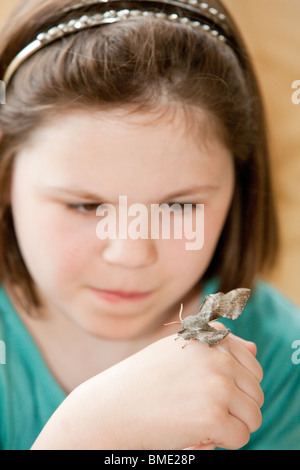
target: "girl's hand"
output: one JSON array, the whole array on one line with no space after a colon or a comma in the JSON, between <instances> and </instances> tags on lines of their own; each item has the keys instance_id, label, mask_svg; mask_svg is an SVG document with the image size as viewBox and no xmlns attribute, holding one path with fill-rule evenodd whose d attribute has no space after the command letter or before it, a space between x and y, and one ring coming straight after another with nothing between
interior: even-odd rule
<instances>
[{"instance_id":1,"label":"girl's hand","mask_svg":"<svg viewBox=\"0 0 300 470\"><path fill-rule=\"evenodd\" d=\"M188 342L183 350L182 346L186 343L180 339L175 342L176 335L172 335L155 343L86 382L73 391L54 414L35 443L32 449L133 449L172 450L188 448L219 447L234 449L244 446L248 441L251 433L258 429L261 423L261 415L260 408L263 403L263 393L259 385L262 378L262 370L255 358L255 345L229 335L220 345L210 348L196 341Z\"/></svg>"}]
</instances>

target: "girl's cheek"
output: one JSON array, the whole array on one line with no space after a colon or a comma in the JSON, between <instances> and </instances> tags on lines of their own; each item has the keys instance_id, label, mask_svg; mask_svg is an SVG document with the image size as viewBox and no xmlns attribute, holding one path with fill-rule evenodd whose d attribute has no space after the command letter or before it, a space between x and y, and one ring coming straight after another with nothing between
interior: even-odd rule
<instances>
[{"instance_id":1,"label":"girl's cheek","mask_svg":"<svg viewBox=\"0 0 300 470\"><path fill-rule=\"evenodd\" d=\"M100 257L97 248L98 248L97 244L102 242L93 239L91 240L84 231L81 233L71 233L68 237L64 234L61 238L57 240L58 245L57 256L57 262L65 272L72 274L82 269L86 266L96 262L97 258Z\"/></svg>"},{"instance_id":2,"label":"girl's cheek","mask_svg":"<svg viewBox=\"0 0 300 470\"><path fill-rule=\"evenodd\" d=\"M49 267L53 264L53 268L62 273L75 273L83 264L87 262L88 258L92 253L96 254L96 249L99 242L96 237L96 227L93 231L93 224L81 223L73 218L64 213L58 212L50 211L40 220L39 233L41 238L39 246L40 250L41 262L45 262Z\"/></svg>"}]
</instances>

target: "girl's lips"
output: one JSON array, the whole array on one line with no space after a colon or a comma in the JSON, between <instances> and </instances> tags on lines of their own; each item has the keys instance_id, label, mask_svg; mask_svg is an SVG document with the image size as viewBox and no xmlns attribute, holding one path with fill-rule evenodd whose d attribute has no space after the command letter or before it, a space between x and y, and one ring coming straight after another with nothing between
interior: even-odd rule
<instances>
[{"instance_id":1,"label":"girl's lips","mask_svg":"<svg viewBox=\"0 0 300 470\"><path fill-rule=\"evenodd\" d=\"M151 292L138 293L138 292L128 292L117 291L103 290L92 288L91 289L92 291L96 293L97 296L101 297L101 298L110 302L131 301L138 301L146 298L150 296Z\"/></svg>"}]
</instances>

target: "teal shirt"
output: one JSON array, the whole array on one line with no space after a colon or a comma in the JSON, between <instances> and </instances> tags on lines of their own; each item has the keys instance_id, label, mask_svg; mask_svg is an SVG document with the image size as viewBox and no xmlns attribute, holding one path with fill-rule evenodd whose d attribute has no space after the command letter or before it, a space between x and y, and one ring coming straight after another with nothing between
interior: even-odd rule
<instances>
[{"instance_id":1,"label":"teal shirt","mask_svg":"<svg viewBox=\"0 0 300 470\"><path fill-rule=\"evenodd\" d=\"M264 377L262 385L265 395L265 402L262 409L263 423L260 429L251 435L250 441L244 449L254 450L259 449L300 450L300 310L277 291L265 282L259 281L241 317L237 321L223 320L224 324L229 327L234 334L255 342L258 349L257 357L264 370ZM17 450L29 449L48 420L66 396L49 371L34 342L19 318L4 291L0 288L0 343L1 347L0 366L0 449ZM204 294L217 292L217 283L211 282L206 285Z\"/></svg>"}]
</instances>

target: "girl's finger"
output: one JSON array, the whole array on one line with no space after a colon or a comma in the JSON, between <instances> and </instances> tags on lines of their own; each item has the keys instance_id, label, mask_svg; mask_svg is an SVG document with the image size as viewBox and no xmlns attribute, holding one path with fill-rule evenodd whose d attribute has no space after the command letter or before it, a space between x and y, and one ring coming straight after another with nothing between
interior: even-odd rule
<instances>
[{"instance_id":1,"label":"girl's finger","mask_svg":"<svg viewBox=\"0 0 300 470\"><path fill-rule=\"evenodd\" d=\"M236 364L237 370L236 368L235 382L237 386L242 392L246 394L254 400L261 409L264 402L264 394L260 386L258 381L255 377L250 371L250 373L243 367L237 362Z\"/></svg>"},{"instance_id":2,"label":"girl's finger","mask_svg":"<svg viewBox=\"0 0 300 470\"><path fill-rule=\"evenodd\" d=\"M246 346L242 343L233 339L228 337L223 341L227 341L226 347L229 352L237 361L239 363L250 372L251 372L259 383L263 380L263 370L261 366Z\"/></svg>"},{"instance_id":3,"label":"girl's finger","mask_svg":"<svg viewBox=\"0 0 300 470\"><path fill-rule=\"evenodd\" d=\"M212 442L214 442L215 447L224 448L230 450L234 450L239 449L247 444L249 440L250 436L249 427L242 421L234 415L230 413L225 417L226 423L219 422L219 425L211 431L211 436L213 436ZM208 436L210 435L208 432ZM226 431L223 430L226 429Z\"/></svg>"},{"instance_id":4,"label":"girl's finger","mask_svg":"<svg viewBox=\"0 0 300 470\"><path fill-rule=\"evenodd\" d=\"M238 389L236 389L232 395L231 403L229 409L230 415L234 416L245 424L248 428L250 433L255 432L260 426L262 422L262 417L261 413L260 408L255 400Z\"/></svg>"},{"instance_id":5,"label":"girl's finger","mask_svg":"<svg viewBox=\"0 0 300 470\"><path fill-rule=\"evenodd\" d=\"M232 333L230 333L228 337L234 339L241 344L243 344L249 351L254 356L256 356L257 350L256 344L252 342L245 340L237 336ZM217 329L223 330L226 328L225 327L222 323L218 322L214 322L213 321L212 326Z\"/></svg>"}]
</instances>

